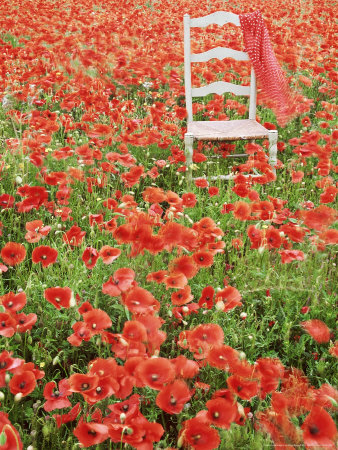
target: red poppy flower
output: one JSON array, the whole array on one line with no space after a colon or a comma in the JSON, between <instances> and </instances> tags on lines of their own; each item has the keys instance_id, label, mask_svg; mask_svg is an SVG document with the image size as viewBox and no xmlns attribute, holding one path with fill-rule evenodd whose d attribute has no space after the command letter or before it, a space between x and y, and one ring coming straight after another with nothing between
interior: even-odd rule
<instances>
[{"instance_id":1,"label":"red poppy flower","mask_svg":"<svg viewBox=\"0 0 338 450\"><path fill-rule=\"evenodd\" d=\"M321 343L325 343L329 342L330 338L330 330L325 323L317 319L314 319L302 322L301 321L301 325L305 330L305 331L309 333L316 342Z\"/></svg>"},{"instance_id":2,"label":"red poppy flower","mask_svg":"<svg viewBox=\"0 0 338 450\"><path fill-rule=\"evenodd\" d=\"M338 341L335 341L335 344L331 347L329 349L329 353L333 356L337 358L338 358Z\"/></svg>"},{"instance_id":3,"label":"red poppy flower","mask_svg":"<svg viewBox=\"0 0 338 450\"><path fill-rule=\"evenodd\" d=\"M258 383L255 381L248 380L244 378L237 375L232 375L227 379L227 383L229 388L233 393L239 397L244 400L249 400L253 397L257 395L258 391Z\"/></svg>"},{"instance_id":4,"label":"red poppy flower","mask_svg":"<svg viewBox=\"0 0 338 450\"><path fill-rule=\"evenodd\" d=\"M220 428L229 429L232 422L234 422L236 418L238 410L237 409L236 402L219 397L217 398L207 401L206 405L208 412L207 416L211 424Z\"/></svg>"},{"instance_id":5,"label":"red poppy flower","mask_svg":"<svg viewBox=\"0 0 338 450\"><path fill-rule=\"evenodd\" d=\"M290 263L291 262L295 260L302 261L304 260L305 256L303 252L299 250L285 250L277 252L281 255L281 260L282 264Z\"/></svg>"},{"instance_id":6,"label":"red poppy flower","mask_svg":"<svg viewBox=\"0 0 338 450\"><path fill-rule=\"evenodd\" d=\"M182 289L180 289L172 294L171 297L172 304L175 305L181 306L186 304L192 301L193 299L193 295L191 295L191 289L189 285L187 285Z\"/></svg>"},{"instance_id":7,"label":"red poppy flower","mask_svg":"<svg viewBox=\"0 0 338 450\"><path fill-rule=\"evenodd\" d=\"M19 370L19 372L15 373L11 379L9 383L10 392L15 395L21 393L23 397L29 394L35 389L36 383L36 378L33 372L29 370Z\"/></svg>"},{"instance_id":8,"label":"red poppy flower","mask_svg":"<svg viewBox=\"0 0 338 450\"><path fill-rule=\"evenodd\" d=\"M196 417L187 421L183 422L183 429L181 435L186 446L191 446L195 450L211 450L219 448L220 443L220 439L219 435L217 431L206 424L204 420Z\"/></svg>"},{"instance_id":9,"label":"red poppy flower","mask_svg":"<svg viewBox=\"0 0 338 450\"><path fill-rule=\"evenodd\" d=\"M123 413L125 416L125 423L131 419L139 414L140 395L134 394L128 399L122 402L115 403L107 406L111 413L104 419L104 423L117 423L121 421L120 417Z\"/></svg>"},{"instance_id":10,"label":"red poppy flower","mask_svg":"<svg viewBox=\"0 0 338 450\"><path fill-rule=\"evenodd\" d=\"M37 315L34 313L30 313L27 315L23 313L22 313L15 315L15 319L17 323L17 330L18 332L23 333L27 331L27 330L31 330L32 326L36 323L37 319Z\"/></svg>"},{"instance_id":11,"label":"red poppy flower","mask_svg":"<svg viewBox=\"0 0 338 450\"><path fill-rule=\"evenodd\" d=\"M160 304L153 296L149 291L140 287L134 287L123 296L123 304L127 307L129 311L135 314L145 314L150 312L159 310Z\"/></svg>"},{"instance_id":12,"label":"red poppy flower","mask_svg":"<svg viewBox=\"0 0 338 450\"><path fill-rule=\"evenodd\" d=\"M170 275L164 279L164 282L166 286L166 289L172 288L176 288L181 289L188 283L188 279L186 277L183 273L178 273L180 274L176 274Z\"/></svg>"},{"instance_id":13,"label":"red poppy flower","mask_svg":"<svg viewBox=\"0 0 338 450\"><path fill-rule=\"evenodd\" d=\"M233 204L234 209L233 210L233 214L235 218L239 220L244 221L249 219L251 215L251 207L249 203L242 201L238 201Z\"/></svg>"},{"instance_id":14,"label":"red poppy flower","mask_svg":"<svg viewBox=\"0 0 338 450\"><path fill-rule=\"evenodd\" d=\"M337 429L333 420L329 414L320 406L313 406L313 407L310 413L305 419L304 423L301 427L303 431L303 438L306 448L328 448L332 450L336 448L334 441L337 435Z\"/></svg>"},{"instance_id":15,"label":"red poppy flower","mask_svg":"<svg viewBox=\"0 0 338 450\"><path fill-rule=\"evenodd\" d=\"M64 233L63 237L63 241L73 247L78 246L80 246L86 234L86 232L81 230L82 229L75 224L68 230L68 231Z\"/></svg>"},{"instance_id":16,"label":"red poppy flower","mask_svg":"<svg viewBox=\"0 0 338 450\"><path fill-rule=\"evenodd\" d=\"M280 248L282 241L279 231L273 227L269 227L266 231L265 233L265 237L267 245L269 249L274 248Z\"/></svg>"},{"instance_id":17,"label":"red poppy flower","mask_svg":"<svg viewBox=\"0 0 338 450\"><path fill-rule=\"evenodd\" d=\"M185 255L180 257L176 258L170 262L169 267L170 275L182 273L187 277L185 278L190 279L194 277L197 273L199 269L198 267L191 256Z\"/></svg>"},{"instance_id":18,"label":"red poppy flower","mask_svg":"<svg viewBox=\"0 0 338 450\"><path fill-rule=\"evenodd\" d=\"M106 398L110 397L118 391L120 386L117 380L112 376L108 377L100 377L97 384L95 388L85 392L82 392L83 397L88 404L92 405Z\"/></svg>"},{"instance_id":19,"label":"red poppy flower","mask_svg":"<svg viewBox=\"0 0 338 450\"><path fill-rule=\"evenodd\" d=\"M198 304L201 308L203 307L209 309L211 309L213 305L214 301L213 300L215 292L213 287L209 286L206 286L202 291L201 296L198 302Z\"/></svg>"},{"instance_id":20,"label":"red poppy flower","mask_svg":"<svg viewBox=\"0 0 338 450\"><path fill-rule=\"evenodd\" d=\"M26 254L26 250L24 246L22 244L14 242L7 242L5 246L2 248L1 252L1 256L4 263L13 266L20 264L25 258Z\"/></svg>"},{"instance_id":21,"label":"red poppy flower","mask_svg":"<svg viewBox=\"0 0 338 450\"><path fill-rule=\"evenodd\" d=\"M64 408L71 406L71 404L67 397L73 393L69 389L69 383L67 379L64 379L59 381L58 390L54 391L56 384L54 381L48 382L44 388L43 395L45 398L47 400L43 406L45 411L49 412L55 409L59 409Z\"/></svg>"},{"instance_id":22,"label":"red poppy flower","mask_svg":"<svg viewBox=\"0 0 338 450\"><path fill-rule=\"evenodd\" d=\"M235 363L239 360L238 351L229 346L225 345L218 345L220 346L215 346L211 348L208 354L207 359L208 363L212 366L224 370L229 370L234 367Z\"/></svg>"},{"instance_id":23,"label":"red poppy flower","mask_svg":"<svg viewBox=\"0 0 338 450\"><path fill-rule=\"evenodd\" d=\"M159 393L156 398L156 405L164 411L170 414L179 414L183 410L184 406L191 398L191 394L189 389L186 383L182 380L176 380L171 383L166 385Z\"/></svg>"},{"instance_id":24,"label":"red poppy flower","mask_svg":"<svg viewBox=\"0 0 338 450\"><path fill-rule=\"evenodd\" d=\"M135 272L131 269L127 268L121 268L116 270L113 276L109 278L107 282L103 284L102 288L102 292L113 297L121 295L121 293L126 291L130 289L133 284L135 276Z\"/></svg>"},{"instance_id":25,"label":"red poppy flower","mask_svg":"<svg viewBox=\"0 0 338 450\"><path fill-rule=\"evenodd\" d=\"M199 368L198 363L192 360L187 359L184 355L181 355L176 358L170 360L171 364L175 367L176 377L181 378L193 378L199 372Z\"/></svg>"},{"instance_id":26,"label":"red poppy flower","mask_svg":"<svg viewBox=\"0 0 338 450\"><path fill-rule=\"evenodd\" d=\"M231 286L227 286L222 290L218 292L217 292L215 300L216 303L220 301L222 301L224 305L223 304L221 308L223 312L227 312L236 307L237 306L242 306L241 299L241 295L239 291L235 288Z\"/></svg>"},{"instance_id":27,"label":"red poppy flower","mask_svg":"<svg viewBox=\"0 0 338 450\"><path fill-rule=\"evenodd\" d=\"M317 406L321 406L327 409L331 409L335 410L336 409L334 405L333 404L334 402L338 403L338 390L336 389L332 386L324 382L318 390L316 390L315 397L315 403Z\"/></svg>"},{"instance_id":28,"label":"red poppy flower","mask_svg":"<svg viewBox=\"0 0 338 450\"><path fill-rule=\"evenodd\" d=\"M87 301L83 303L82 304L78 309L78 312L82 315L87 312L92 311L90 310L94 309L92 305Z\"/></svg>"},{"instance_id":29,"label":"red poppy flower","mask_svg":"<svg viewBox=\"0 0 338 450\"><path fill-rule=\"evenodd\" d=\"M198 267L210 267L212 266L214 261L212 253L204 251L198 251L192 255L194 261Z\"/></svg>"},{"instance_id":30,"label":"red poppy flower","mask_svg":"<svg viewBox=\"0 0 338 450\"><path fill-rule=\"evenodd\" d=\"M59 427L60 429L61 425L72 421L76 419L79 414L81 410L81 406L79 402L67 413L62 415L56 414L53 415L53 418L55 418L58 429Z\"/></svg>"},{"instance_id":31,"label":"red poppy flower","mask_svg":"<svg viewBox=\"0 0 338 450\"><path fill-rule=\"evenodd\" d=\"M6 386L5 385L5 381L4 377L7 370L8 371L14 372L17 368L23 364L24 364L24 360L23 360L19 358L12 358L11 355L13 354L7 351L3 351L0 355L0 387ZM3 375L3 380L2 378Z\"/></svg>"},{"instance_id":32,"label":"red poppy flower","mask_svg":"<svg viewBox=\"0 0 338 450\"><path fill-rule=\"evenodd\" d=\"M11 337L13 336L15 332L16 322L14 318L9 314L7 312L5 313L0 313L0 335L6 337Z\"/></svg>"},{"instance_id":33,"label":"red poppy flower","mask_svg":"<svg viewBox=\"0 0 338 450\"><path fill-rule=\"evenodd\" d=\"M2 304L7 311L8 312L16 312L22 309L26 304L27 300L25 292L21 292L17 294L12 293L14 292L10 292L0 297L0 304Z\"/></svg>"},{"instance_id":34,"label":"red poppy flower","mask_svg":"<svg viewBox=\"0 0 338 450\"><path fill-rule=\"evenodd\" d=\"M164 282L165 279L168 273L168 271L166 270L160 270L160 271L149 273L146 278L146 281L153 281L159 284L163 282Z\"/></svg>"},{"instance_id":35,"label":"red poppy flower","mask_svg":"<svg viewBox=\"0 0 338 450\"><path fill-rule=\"evenodd\" d=\"M321 231L325 228L332 224L336 219L336 211L332 208L330 208L324 205L320 205L319 207L308 211L302 211L302 217L306 226L313 229L317 231Z\"/></svg>"},{"instance_id":36,"label":"red poppy flower","mask_svg":"<svg viewBox=\"0 0 338 450\"><path fill-rule=\"evenodd\" d=\"M83 340L85 341L89 341L93 335L92 331L90 330L85 322L77 322L71 326L74 332L74 333L67 338L67 340L71 345L76 346L80 346Z\"/></svg>"},{"instance_id":37,"label":"red poppy flower","mask_svg":"<svg viewBox=\"0 0 338 450\"><path fill-rule=\"evenodd\" d=\"M156 390L161 390L165 384L169 383L174 380L175 375L175 371L172 365L168 359L159 357L157 358L151 358L144 361L139 364L136 369L135 374L144 384Z\"/></svg>"},{"instance_id":38,"label":"red poppy flower","mask_svg":"<svg viewBox=\"0 0 338 450\"><path fill-rule=\"evenodd\" d=\"M84 251L82 255L82 260L88 269L90 269L90 270L94 268L99 257L99 253L98 252L95 248L89 247L87 247Z\"/></svg>"},{"instance_id":39,"label":"red poppy flower","mask_svg":"<svg viewBox=\"0 0 338 450\"><path fill-rule=\"evenodd\" d=\"M184 207L192 208L196 205L197 201L196 195L192 193L186 193L182 195L182 203Z\"/></svg>"},{"instance_id":40,"label":"red poppy flower","mask_svg":"<svg viewBox=\"0 0 338 450\"><path fill-rule=\"evenodd\" d=\"M135 340L141 342L147 342L148 338L147 333L147 331L144 325L138 321L136 320L132 320L134 321L126 321L124 324L123 329L122 336L129 340Z\"/></svg>"},{"instance_id":41,"label":"red poppy flower","mask_svg":"<svg viewBox=\"0 0 338 450\"><path fill-rule=\"evenodd\" d=\"M253 225L252 225L247 228L247 233L249 238L251 242L251 248L256 249L260 247L262 242L263 235L262 231L258 229Z\"/></svg>"},{"instance_id":42,"label":"red poppy flower","mask_svg":"<svg viewBox=\"0 0 338 450\"><path fill-rule=\"evenodd\" d=\"M32 260L34 264L36 264L41 263L43 267L47 267L50 265L55 263L58 255L58 251L48 246L39 246L34 249L32 253Z\"/></svg>"},{"instance_id":43,"label":"red poppy flower","mask_svg":"<svg viewBox=\"0 0 338 450\"><path fill-rule=\"evenodd\" d=\"M73 294L72 290L68 287L53 287L45 289L44 294L45 299L50 303L54 305L57 309L61 310L61 307L68 308L73 305L72 304L73 298Z\"/></svg>"},{"instance_id":44,"label":"red poppy flower","mask_svg":"<svg viewBox=\"0 0 338 450\"><path fill-rule=\"evenodd\" d=\"M121 250L116 248L111 247L107 245L105 246L103 246L99 252L99 257L101 257L104 264L110 264L114 261L120 256L121 252Z\"/></svg>"},{"instance_id":45,"label":"red poppy flower","mask_svg":"<svg viewBox=\"0 0 338 450\"><path fill-rule=\"evenodd\" d=\"M101 443L105 441L109 437L108 432L108 426L99 423L93 422L83 422L81 419L73 432L80 442L82 446L87 447L93 446Z\"/></svg>"},{"instance_id":46,"label":"red poppy flower","mask_svg":"<svg viewBox=\"0 0 338 450\"><path fill-rule=\"evenodd\" d=\"M13 450L11 449L19 450L23 450L23 444L21 440L20 436L18 432L8 419L8 414L4 413L5 412L0 412L0 435L5 442L1 446L3 450Z\"/></svg>"},{"instance_id":47,"label":"red poppy flower","mask_svg":"<svg viewBox=\"0 0 338 450\"><path fill-rule=\"evenodd\" d=\"M204 178L199 178L194 181L196 187L201 188L207 188L209 185L208 181Z\"/></svg>"},{"instance_id":48,"label":"red poppy flower","mask_svg":"<svg viewBox=\"0 0 338 450\"><path fill-rule=\"evenodd\" d=\"M98 334L103 330L112 326L112 322L107 313L104 311L100 309L92 309L92 310L83 314L83 318L85 323L89 329L90 329L92 334Z\"/></svg>"},{"instance_id":49,"label":"red poppy flower","mask_svg":"<svg viewBox=\"0 0 338 450\"><path fill-rule=\"evenodd\" d=\"M187 336L188 345L190 350L194 352L194 357L197 359L201 359L205 357L204 352L208 352L212 347L223 344L224 337L224 333L222 329L219 325L215 324L207 323L209 324L201 324L196 327L189 332Z\"/></svg>"},{"instance_id":50,"label":"red poppy flower","mask_svg":"<svg viewBox=\"0 0 338 450\"><path fill-rule=\"evenodd\" d=\"M69 384L69 390L72 392L76 392L81 393L89 391L96 388L98 384L99 379L98 375L86 374L74 374L70 376L68 380Z\"/></svg>"},{"instance_id":51,"label":"red poppy flower","mask_svg":"<svg viewBox=\"0 0 338 450\"><path fill-rule=\"evenodd\" d=\"M15 198L11 195L7 194L4 194L0 195L0 206L3 210L4 209L12 208L14 204Z\"/></svg>"}]
</instances>

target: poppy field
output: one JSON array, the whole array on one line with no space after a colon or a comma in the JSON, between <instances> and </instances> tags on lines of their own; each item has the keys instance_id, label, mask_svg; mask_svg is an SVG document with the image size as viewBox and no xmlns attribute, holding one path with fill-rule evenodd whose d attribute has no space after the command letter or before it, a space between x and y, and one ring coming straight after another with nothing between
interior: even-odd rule
<instances>
[{"instance_id":1,"label":"poppy field","mask_svg":"<svg viewBox=\"0 0 338 450\"><path fill-rule=\"evenodd\" d=\"M189 450L286 448L335 449L337 444L336 418L338 409L336 316L337 254L337 81L335 37L338 33L330 1L291 0L231 1L160 0L1 0L0 11L0 449L185 449ZM295 107L293 116L281 127L268 100L263 103L258 84L257 120L267 128L279 130L276 174L268 162L268 141L243 142L195 142L193 158L193 181L188 184L184 140L187 124L184 83L183 16L199 17L224 9L239 14L261 10L277 60L284 71ZM248 117L248 98L213 94L193 101L194 120L234 120ZM193 85L200 86L220 80L248 85L251 63L226 59L194 64ZM193 51L202 51L222 45L243 51L241 30L230 24L192 30ZM212 180L211 176L234 173L231 181ZM246 153L245 158L232 158L233 153Z\"/></svg>"}]
</instances>

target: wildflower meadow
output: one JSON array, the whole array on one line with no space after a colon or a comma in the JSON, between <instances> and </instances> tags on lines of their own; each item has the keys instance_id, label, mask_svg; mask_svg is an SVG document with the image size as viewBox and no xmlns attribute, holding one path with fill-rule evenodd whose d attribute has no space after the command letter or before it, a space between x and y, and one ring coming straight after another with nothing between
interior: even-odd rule
<instances>
[{"instance_id":1,"label":"wildflower meadow","mask_svg":"<svg viewBox=\"0 0 338 450\"><path fill-rule=\"evenodd\" d=\"M201 2L190 0L2 0L0 9L0 450L51 450L76 448L141 450L284 449L335 449L337 444L337 372L338 342L335 337L337 269L337 109L337 24L330 0L218 0ZM223 142L195 141L191 168L187 167L183 141L187 123L184 76L183 16L199 17L223 10L239 14L261 11L275 55L285 75L295 107L293 116L281 126L268 99L262 97L258 82L257 119L267 129L278 129L278 147L276 171L268 162L268 140ZM194 120L235 120L248 118L248 97L225 94L193 99ZM194 64L193 85L198 87L216 81L248 85L251 63L227 58ZM221 45L244 50L241 29L231 24L192 30L192 51L204 51ZM230 181L211 178L221 174L234 174ZM246 154L241 158L231 157L235 153Z\"/></svg>"}]
</instances>

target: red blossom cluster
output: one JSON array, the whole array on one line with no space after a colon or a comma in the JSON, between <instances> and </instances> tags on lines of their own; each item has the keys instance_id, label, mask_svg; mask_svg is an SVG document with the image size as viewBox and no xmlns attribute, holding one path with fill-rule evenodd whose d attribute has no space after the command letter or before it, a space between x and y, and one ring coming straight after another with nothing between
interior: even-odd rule
<instances>
[{"instance_id":1,"label":"red blossom cluster","mask_svg":"<svg viewBox=\"0 0 338 450\"><path fill-rule=\"evenodd\" d=\"M26 314L20 311L25 307L27 300L25 292L20 292L16 294L12 291L0 297L0 305L4 308L4 312L0 312L0 335L6 337L11 337L16 333L14 332L24 333L28 331L33 327L37 320L37 315L33 313Z\"/></svg>"}]
</instances>

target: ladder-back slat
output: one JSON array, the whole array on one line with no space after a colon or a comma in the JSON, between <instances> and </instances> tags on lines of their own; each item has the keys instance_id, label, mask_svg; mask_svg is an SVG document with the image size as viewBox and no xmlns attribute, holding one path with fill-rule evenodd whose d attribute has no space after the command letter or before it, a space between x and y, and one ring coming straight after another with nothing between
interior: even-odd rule
<instances>
[{"instance_id":1,"label":"ladder-back slat","mask_svg":"<svg viewBox=\"0 0 338 450\"><path fill-rule=\"evenodd\" d=\"M219 11L203 17L196 18L190 19L190 27L205 27L212 24L216 24L222 26L227 23L232 23L237 26L240 26L239 16L233 13L229 12Z\"/></svg>"},{"instance_id":2,"label":"ladder-back slat","mask_svg":"<svg viewBox=\"0 0 338 450\"><path fill-rule=\"evenodd\" d=\"M238 61L248 61L250 56L245 52L223 47L217 47L202 53L195 54L191 54L191 62L205 62L211 59L216 58L222 60L225 58L232 58Z\"/></svg>"},{"instance_id":3,"label":"ladder-back slat","mask_svg":"<svg viewBox=\"0 0 338 450\"><path fill-rule=\"evenodd\" d=\"M237 85L230 83L222 81L218 81L202 87L196 88L192 88L191 91L192 97L202 97L207 95L213 93L220 95L226 92L230 92L235 95L239 95L250 96L250 86L245 86Z\"/></svg>"}]
</instances>

